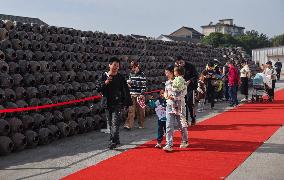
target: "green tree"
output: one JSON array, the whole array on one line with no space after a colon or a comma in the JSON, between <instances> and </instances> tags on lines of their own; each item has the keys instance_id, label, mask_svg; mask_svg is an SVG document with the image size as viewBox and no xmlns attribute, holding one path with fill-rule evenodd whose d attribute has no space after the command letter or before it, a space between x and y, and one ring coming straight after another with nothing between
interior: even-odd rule
<instances>
[{"instance_id":1,"label":"green tree","mask_svg":"<svg viewBox=\"0 0 284 180\"><path fill-rule=\"evenodd\" d=\"M223 44L224 44L224 40L223 36L225 36L221 33L215 32L216 33L211 33L207 36L203 37L204 38L200 41L204 44L208 45L212 45L214 47L218 47Z\"/></svg>"},{"instance_id":2,"label":"green tree","mask_svg":"<svg viewBox=\"0 0 284 180\"><path fill-rule=\"evenodd\" d=\"M251 54L251 50L254 49L268 47L272 44L266 34L261 33L260 35L257 31L253 30L251 31L247 31L245 34L237 36L232 36L227 34L217 33L212 33L207 36L203 37L202 42L201 40L202 43L207 45L211 45L214 47L235 47L240 46L238 47L243 47L248 54ZM279 42L281 38L277 38L278 39L274 42Z\"/></svg>"},{"instance_id":3,"label":"green tree","mask_svg":"<svg viewBox=\"0 0 284 180\"><path fill-rule=\"evenodd\" d=\"M224 34L223 37L223 44L220 45L223 47L235 47L239 44L237 40L232 36L227 34Z\"/></svg>"},{"instance_id":4,"label":"green tree","mask_svg":"<svg viewBox=\"0 0 284 180\"><path fill-rule=\"evenodd\" d=\"M204 37L201 42L204 44L208 45L212 45L214 47L234 47L238 44L236 40L233 36L226 34L219 33L217 32L213 32L215 33L210 33L209 35Z\"/></svg>"},{"instance_id":5,"label":"green tree","mask_svg":"<svg viewBox=\"0 0 284 180\"><path fill-rule=\"evenodd\" d=\"M272 46L280 46L284 45L284 32L283 34L276 36L271 39Z\"/></svg>"},{"instance_id":6,"label":"green tree","mask_svg":"<svg viewBox=\"0 0 284 180\"><path fill-rule=\"evenodd\" d=\"M243 47L248 54L251 54L251 50L254 49L260 48L269 47L271 43L270 42L268 36L262 33L260 35L257 31L253 30L252 31L248 31L243 35L242 35L235 37L236 41L237 41L239 46Z\"/></svg>"}]
</instances>

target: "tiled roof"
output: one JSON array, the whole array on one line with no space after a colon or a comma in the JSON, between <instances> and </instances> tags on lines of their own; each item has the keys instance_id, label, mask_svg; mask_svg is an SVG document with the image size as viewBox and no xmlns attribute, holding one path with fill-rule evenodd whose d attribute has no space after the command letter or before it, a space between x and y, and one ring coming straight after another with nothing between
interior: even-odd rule
<instances>
[{"instance_id":1,"label":"tiled roof","mask_svg":"<svg viewBox=\"0 0 284 180\"><path fill-rule=\"evenodd\" d=\"M20 16L16 16L10 15L0 14L0 18L1 20L5 20L18 21L24 23L35 23L41 25L47 25L47 23L46 23L41 20L37 18L25 17Z\"/></svg>"}]
</instances>

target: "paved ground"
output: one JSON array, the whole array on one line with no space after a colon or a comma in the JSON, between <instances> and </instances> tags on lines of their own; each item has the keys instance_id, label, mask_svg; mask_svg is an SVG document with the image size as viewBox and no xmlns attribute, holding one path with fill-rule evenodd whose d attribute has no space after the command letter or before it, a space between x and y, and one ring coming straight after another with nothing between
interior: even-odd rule
<instances>
[{"instance_id":1,"label":"paved ground","mask_svg":"<svg viewBox=\"0 0 284 180\"><path fill-rule=\"evenodd\" d=\"M284 135L284 127L282 127L267 141L255 152L240 166L227 178L230 180L266 180L270 179L277 180L283 180L284 178L284 141L283 139Z\"/></svg>"},{"instance_id":2,"label":"paved ground","mask_svg":"<svg viewBox=\"0 0 284 180\"><path fill-rule=\"evenodd\" d=\"M283 180L284 178L284 126L282 126L277 132L260 147L241 165L227 178L230 180L269 180ZM277 88L283 88L284 84L283 80L277 84ZM283 117L284 119L284 114Z\"/></svg>"},{"instance_id":3,"label":"paved ground","mask_svg":"<svg viewBox=\"0 0 284 180\"><path fill-rule=\"evenodd\" d=\"M62 177L86 167L93 165L99 162L150 140L156 137L156 117L149 117L146 122L146 129L135 129L131 131L121 131L121 141L123 145L116 150L109 150L106 148L108 144L108 135L100 132L93 132L63 139L55 142L49 145L39 147L35 149L29 149L21 152L13 153L8 156L1 157L0 162L0 179L53 179L58 179ZM254 153L238 168L231 174L230 179L259 179L259 177L266 179L281 179L283 176L283 163L284 157L283 153L284 141L283 134L284 136L284 129L282 128L270 139ZM223 112L228 109L227 103L218 103L214 111L207 110L205 113L198 113L198 121L202 121L219 113ZM284 82L282 82L277 85L279 87L284 87Z\"/></svg>"}]
</instances>

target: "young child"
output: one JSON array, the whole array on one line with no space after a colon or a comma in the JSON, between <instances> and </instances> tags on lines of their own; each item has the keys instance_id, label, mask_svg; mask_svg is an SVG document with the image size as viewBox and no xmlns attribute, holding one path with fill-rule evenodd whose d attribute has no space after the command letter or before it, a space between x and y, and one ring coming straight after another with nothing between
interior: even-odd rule
<instances>
[{"instance_id":1,"label":"young child","mask_svg":"<svg viewBox=\"0 0 284 180\"><path fill-rule=\"evenodd\" d=\"M201 75L198 82L197 94L197 98L196 99L198 103L198 108L197 112L204 112L205 97L206 95L206 87L204 81L204 77L205 76Z\"/></svg>"},{"instance_id":2,"label":"young child","mask_svg":"<svg viewBox=\"0 0 284 180\"><path fill-rule=\"evenodd\" d=\"M187 88L185 79L183 77L184 73L184 69L181 67L175 67L174 70L174 74L175 78L174 78L172 86L173 88L173 96L176 97L180 96L186 89ZM170 113L178 115L181 115L181 100L175 99L173 105L173 111L171 112Z\"/></svg>"},{"instance_id":3,"label":"young child","mask_svg":"<svg viewBox=\"0 0 284 180\"><path fill-rule=\"evenodd\" d=\"M154 108L157 116L158 116L158 132L157 143L155 147L158 148L162 148L161 143L163 139L163 136L166 131L166 99L164 97L164 90L161 90L158 98L156 99L150 99L149 103L149 107L152 108Z\"/></svg>"}]
</instances>

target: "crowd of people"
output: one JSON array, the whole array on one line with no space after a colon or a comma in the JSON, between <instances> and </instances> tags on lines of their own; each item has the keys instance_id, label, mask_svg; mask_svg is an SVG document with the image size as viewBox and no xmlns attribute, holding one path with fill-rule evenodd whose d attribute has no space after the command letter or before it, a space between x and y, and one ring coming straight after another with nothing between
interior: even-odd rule
<instances>
[{"instance_id":1,"label":"crowd of people","mask_svg":"<svg viewBox=\"0 0 284 180\"><path fill-rule=\"evenodd\" d=\"M133 129L135 116L137 117L140 130L144 128L145 114L145 107L148 106L155 110L158 120L158 134L156 148L163 148L166 151L172 151L173 143L173 135L176 124L182 134L180 148L185 148L189 146L188 139L188 125L196 125L196 113L195 109L197 108L197 113L204 112L206 103L210 104L211 109L214 109L215 103L219 101L227 101L231 107L238 106L239 102L237 95L238 89L245 97L240 101L244 102L249 101L249 82L252 74L246 61L242 61L239 65L234 60L230 60L223 66L216 60L207 63L206 67L199 75L194 65L186 61L179 55L174 62L165 67L165 76L168 78L164 85L164 89L159 90L159 96L155 96L151 95L146 98L145 92L147 91L147 79L138 61L131 61L131 72L127 80L119 73L120 61L117 57L110 58L108 72L103 73L99 82L98 90L103 96L106 105L108 126L110 130L110 143L109 148L113 149L120 144L119 133L119 128L121 121L121 116L123 109L129 113L123 127L127 130ZM275 63L275 71L270 60L263 68L263 74L271 78L272 84L271 88L266 89L271 101L273 100L276 77L279 81L282 66L281 62ZM162 147L162 141L165 133L166 139L166 145Z\"/></svg>"}]
</instances>

